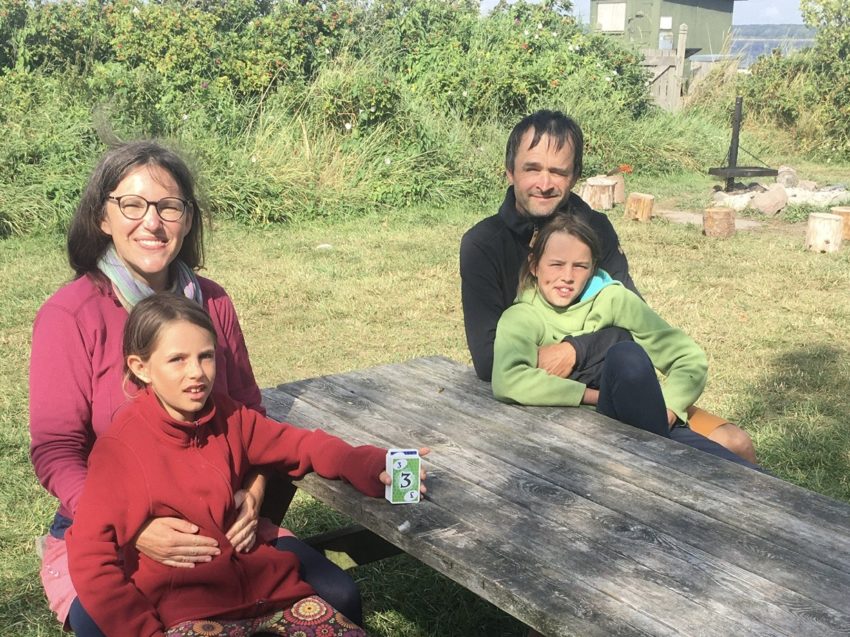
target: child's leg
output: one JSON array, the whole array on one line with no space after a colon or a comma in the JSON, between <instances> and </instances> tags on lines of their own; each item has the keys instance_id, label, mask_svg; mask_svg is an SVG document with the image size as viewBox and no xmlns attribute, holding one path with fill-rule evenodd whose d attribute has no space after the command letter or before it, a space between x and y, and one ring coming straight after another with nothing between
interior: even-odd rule
<instances>
[{"instance_id":1,"label":"child's leg","mask_svg":"<svg viewBox=\"0 0 850 637\"><path fill-rule=\"evenodd\" d=\"M676 426L670 433L672 439L702 451L708 453L761 472L767 473L764 469L738 456L728 449L713 441L685 427Z\"/></svg>"},{"instance_id":2,"label":"child's leg","mask_svg":"<svg viewBox=\"0 0 850 637\"><path fill-rule=\"evenodd\" d=\"M329 604L319 596L310 596L299 601L289 608L251 619L239 620L190 620L171 627L166 632L166 637L257 637L276 636L287 637L307 634L325 637L368 637L362 629Z\"/></svg>"},{"instance_id":3,"label":"child's leg","mask_svg":"<svg viewBox=\"0 0 850 637\"><path fill-rule=\"evenodd\" d=\"M282 637L305 633L330 637L365 637L367 633L320 597L316 596L311 596L297 602L289 609L265 616L256 620L249 635L278 635Z\"/></svg>"},{"instance_id":4,"label":"child's leg","mask_svg":"<svg viewBox=\"0 0 850 637\"><path fill-rule=\"evenodd\" d=\"M597 411L619 421L664 437L670 438L666 407L654 367L646 352L634 342L620 342L610 348L606 355L601 377Z\"/></svg>"},{"instance_id":5,"label":"child's leg","mask_svg":"<svg viewBox=\"0 0 850 637\"><path fill-rule=\"evenodd\" d=\"M257 634L251 630L255 620L190 620L171 627L165 631L166 637L242 637Z\"/></svg>"},{"instance_id":6,"label":"child's leg","mask_svg":"<svg viewBox=\"0 0 850 637\"><path fill-rule=\"evenodd\" d=\"M105 637L103 633L89 615L80 602L79 598L75 598L70 607L68 618L69 625L74 634L78 637Z\"/></svg>"},{"instance_id":7,"label":"child's leg","mask_svg":"<svg viewBox=\"0 0 850 637\"><path fill-rule=\"evenodd\" d=\"M294 536L280 538L273 544L277 549L292 552L298 557L301 564L300 574L303 580L310 584L319 596L325 600L356 624L362 624L362 606L360 592L352 577L322 554Z\"/></svg>"}]
</instances>

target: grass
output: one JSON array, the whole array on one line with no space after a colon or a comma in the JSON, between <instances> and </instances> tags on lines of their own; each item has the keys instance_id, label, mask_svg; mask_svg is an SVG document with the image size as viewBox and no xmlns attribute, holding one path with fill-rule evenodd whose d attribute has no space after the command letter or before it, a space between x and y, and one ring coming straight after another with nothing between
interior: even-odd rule
<instances>
[{"instance_id":1,"label":"grass","mask_svg":"<svg viewBox=\"0 0 850 637\"><path fill-rule=\"evenodd\" d=\"M638 285L651 305L670 322L687 330L708 352L711 378L700 404L740 423L754 438L761 462L779 477L850 503L850 433L845 424L850 408L850 356L845 339L850 323L846 294L850 280L850 248L824 255L804 251L801 228L775 223L722 241L706 239L697 228L656 219L649 225L622 222L619 208L611 213ZM239 312L260 386L432 354L468 362L460 309L457 249L462 232L499 205L491 199L444 211L409 209L341 220L249 227L231 222L217 222L208 244L208 274L230 291ZM61 236L46 235L0 240L0 464L4 477L0 490L0 634L59 637L41 592L33 538L43 533L56 504L36 483L27 455L27 365L31 322L38 307L68 276ZM399 557L352 570L364 593L368 631L377 636L525 635L518 622L409 558ZM299 497L287 524L300 535L321 531L343 522L336 514L306 497ZM660 183L630 178L628 187L664 194L672 204L698 198L683 180Z\"/></svg>"}]
</instances>

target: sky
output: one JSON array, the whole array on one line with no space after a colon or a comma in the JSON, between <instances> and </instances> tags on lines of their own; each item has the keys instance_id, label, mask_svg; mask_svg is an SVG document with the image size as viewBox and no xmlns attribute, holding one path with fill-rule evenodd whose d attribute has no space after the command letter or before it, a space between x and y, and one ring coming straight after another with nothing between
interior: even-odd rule
<instances>
[{"instance_id":1,"label":"sky","mask_svg":"<svg viewBox=\"0 0 850 637\"><path fill-rule=\"evenodd\" d=\"M802 19L799 8L799 0L745 0L735 2L733 13L733 24L802 24ZM590 13L590 0L573 0L574 14L582 17L582 22L588 22ZM496 0L482 0L482 9L487 10L496 4Z\"/></svg>"}]
</instances>

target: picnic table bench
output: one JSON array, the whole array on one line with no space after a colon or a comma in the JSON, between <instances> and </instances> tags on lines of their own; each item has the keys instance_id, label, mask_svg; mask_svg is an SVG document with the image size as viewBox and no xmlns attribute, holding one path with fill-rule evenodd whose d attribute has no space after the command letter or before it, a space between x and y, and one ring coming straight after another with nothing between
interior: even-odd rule
<instances>
[{"instance_id":1,"label":"picnic table bench","mask_svg":"<svg viewBox=\"0 0 850 637\"><path fill-rule=\"evenodd\" d=\"M711 636L774 635L805 636L850 635L850 506L790 484L622 424L585 409L526 407L498 403L469 367L439 356L294 382L263 391L270 416L309 428L320 427L355 444L370 443L391 447L428 447L428 498L416 505L395 505L362 496L345 483L308 476L298 486L382 538L546 635L698 635Z\"/></svg>"}]
</instances>

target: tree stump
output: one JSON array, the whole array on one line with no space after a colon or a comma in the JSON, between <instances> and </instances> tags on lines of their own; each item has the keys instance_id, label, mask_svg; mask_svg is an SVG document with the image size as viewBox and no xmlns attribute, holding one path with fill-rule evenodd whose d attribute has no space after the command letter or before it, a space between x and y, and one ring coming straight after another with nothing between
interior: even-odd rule
<instances>
[{"instance_id":1,"label":"tree stump","mask_svg":"<svg viewBox=\"0 0 850 637\"><path fill-rule=\"evenodd\" d=\"M652 216L655 196L649 194L633 192L628 195L625 206L624 219L645 222L649 222Z\"/></svg>"},{"instance_id":2,"label":"tree stump","mask_svg":"<svg viewBox=\"0 0 850 637\"><path fill-rule=\"evenodd\" d=\"M813 213L809 215L805 244L807 249L816 252L835 252L841 247L843 228L843 220L841 216L827 213Z\"/></svg>"},{"instance_id":3,"label":"tree stump","mask_svg":"<svg viewBox=\"0 0 850 637\"><path fill-rule=\"evenodd\" d=\"M614 180L615 184L614 193L614 204L617 205L622 204L626 202L625 187L625 175L622 173L615 173L617 174L605 176L608 179Z\"/></svg>"},{"instance_id":4,"label":"tree stump","mask_svg":"<svg viewBox=\"0 0 850 637\"><path fill-rule=\"evenodd\" d=\"M595 210L608 210L612 208L614 204L614 193L616 181L609 177L590 177L585 183L581 190L580 195L591 208Z\"/></svg>"},{"instance_id":5,"label":"tree stump","mask_svg":"<svg viewBox=\"0 0 850 637\"><path fill-rule=\"evenodd\" d=\"M735 209L727 207L709 207L704 210L703 217L703 234L708 237L727 238L732 236L735 232Z\"/></svg>"},{"instance_id":6,"label":"tree stump","mask_svg":"<svg viewBox=\"0 0 850 637\"><path fill-rule=\"evenodd\" d=\"M850 206L839 206L831 208L831 213L842 217L843 221L843 231L842 236L844 241L850 241Z\"/></svg>"}]
</instances>

